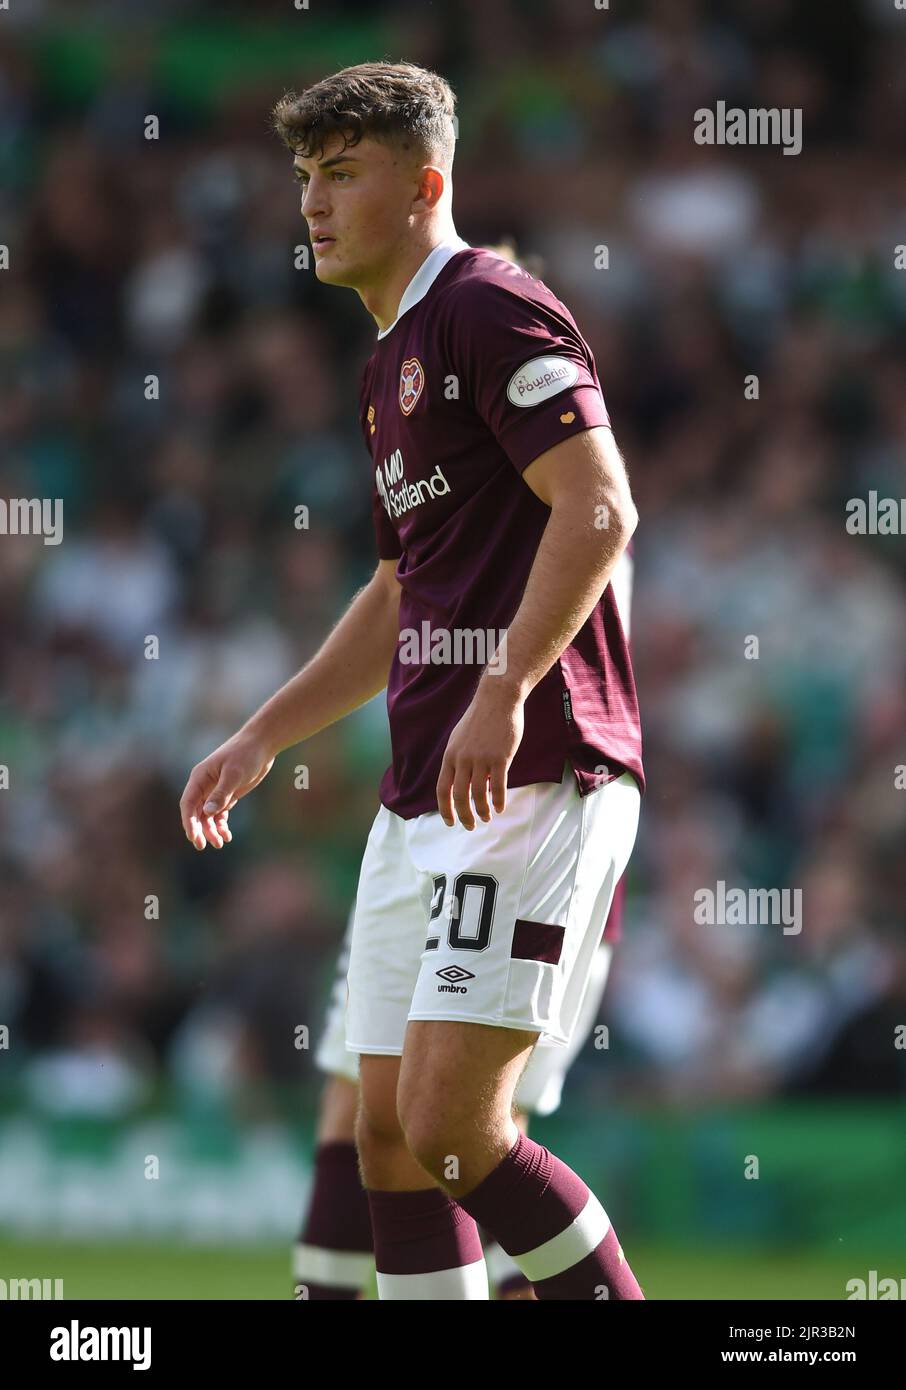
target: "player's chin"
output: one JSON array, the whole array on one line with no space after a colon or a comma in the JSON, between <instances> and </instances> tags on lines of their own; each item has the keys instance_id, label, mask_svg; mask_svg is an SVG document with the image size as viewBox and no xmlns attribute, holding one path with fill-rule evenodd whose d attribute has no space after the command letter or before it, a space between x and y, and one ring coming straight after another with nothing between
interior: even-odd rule
<instances>
[{"instance_id":1,"label":"player's chin","mask_svg":"<svg viewBox=\"0 0 906 1390\"><path fill-rule=\"evenodd\" d=\"M350 285L349 268L331 247L316 257L315 268L316 276L321 282L341 286Z\"/></svg>"}]
</instances>

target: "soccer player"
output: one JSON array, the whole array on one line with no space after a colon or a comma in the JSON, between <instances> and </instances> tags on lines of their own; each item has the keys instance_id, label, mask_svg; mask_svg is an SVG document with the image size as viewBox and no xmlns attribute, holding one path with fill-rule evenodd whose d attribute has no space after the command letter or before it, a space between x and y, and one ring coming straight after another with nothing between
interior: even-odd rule
<instances>
[{"instance_id":1,"label":"soccer player","mask_svg":"<svg viewBox=\"0 0 906 1390\"><path fill-rule=\"evenodd\" d=\"M378 327L378 342L360 383L360 422L371 459L378 568L311 661L191 773L180 804L185 834L198 850L230 839L228 811L266 776L279 752L318 732L387 687L392 756L360 871L348 974L347 1047L361 1057L356 1143L371 1216L381 1299L487 1299L488 1285L478 1223L513 1257L541 1300L643 1298L605 1209L574 1171L517 1129L511 1114L515 1087L536 1043L569 1045L612 897L633 848L644 782L637 701L626 639L610 580L638 520L590 351L567 308L540 282L499 256L472 248L457 235L452 220L453 94L443 78L409 64L370 63L347 69L278 102L274 120L293 156L320 281L355 289Z\"/></svg>"}]
</instances>

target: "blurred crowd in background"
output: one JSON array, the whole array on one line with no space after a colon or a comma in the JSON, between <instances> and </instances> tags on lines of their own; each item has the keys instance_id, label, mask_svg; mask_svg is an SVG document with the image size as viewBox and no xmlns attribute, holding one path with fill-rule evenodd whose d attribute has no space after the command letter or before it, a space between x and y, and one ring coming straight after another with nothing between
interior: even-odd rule
<instances>
[{"instance_id":1,"label":"blurred crowd in background","mask_svg":"<svg viewBox=\"0 0 906 1390\"><path fill-rule=\"evenodd\" d=\"M55 1113L126 1113L163 1086L249 1108L267 1106L268 1082L315 1085L312 1054L388 748L383 698L279 759L267 781L232 814L233 845L197 854L182 836L177 803L189 771L310 656L374 567L368 461L355 418L360 374L376 328L354 292L327 288L294 262L306 238L289 159L267 127L275 98L354 60L401 57L441 70L459 94L459 140L454 177L457 231L474 245L510 236L572 310L592 349L639 508L633 638L648 780L621 944L604 1010L611 1048L579 1057L577 1095L690 1103L768 1095L903 1095L906 1068L894 1029L906 1016L906 784L906 556L903 536L854 536L846 528L848 498L906 495L906 270L896 268L896 246L906 241L906 17L892 3L680 0L597 9L590 0L483 0L417 5L312 4L310 13L246 4L93 5L85 0L76 30L64 4L0 15L0 241L10 249L0 276L0 496L63 498L64 542L0 535L0 761L10 772L0 796L0 1022L10 1029L0 1079ZM803 108L803 150L699 146L692 113L717 103ZM692 895L715 884L802 889L802 928L697 925Z\"/></svg>"}]
</instances>

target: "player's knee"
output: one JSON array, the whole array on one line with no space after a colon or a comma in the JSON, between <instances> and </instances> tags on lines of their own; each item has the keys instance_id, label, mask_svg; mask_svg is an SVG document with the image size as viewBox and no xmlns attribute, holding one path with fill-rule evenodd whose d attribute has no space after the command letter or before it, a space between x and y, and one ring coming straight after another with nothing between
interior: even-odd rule
<instances>
[{"instance_id":1,"label":"player's knee","mask_svg":"<svg viewBox=\"0 0 906 1390\"><path fill-rule=\"evenodd\" d=\"M461 1156L454 1152L458 1142L454 1134L419 1123L406 1132L406 1140L409 1150L420 1166L438 1182L442 1182L450 1176L451 1163L457 1167Z\"/></svg>"},{"instance_id":2,"label":"player's knee","mask_svg":"<svg viewBox=\"0 0 906 1390\"><path fill-rule=\"evenodd\" d=\"M407 1146L419 1165L439 1182L452 1177L458 1177L458 1167L463 1157L463 1148L468 1121L461 1115L454 1116L429 1107L415 1108L403 1114L403 1129Z\"/></svg>"},{"instance_id":3,"label":"player's knee","mask_svg":"<svg viewBox=\"0 0 906 1390\"><path fill-rule=\"evenodd\" d=\"M359 1108L356 1120L356 1142L360 1152L401 1145L405 1141L397 1109L395 1077L367 1074L363 1068Z\"/></svg>"},{"instance_id":4,"label":"player's knee","mask_svg":"<svg viewBox=\"0 0 906 1390\"><path fill-rule=\"evenodd\" d=\"M399 1057L363 1056L360 1061L359 1118L364 1117L375 1132L390 1134L401 1129L397 1110L397 1096L399 1081Z\"/></svg>"},{"instance_id":5,"label":"player's knee","mask_svg":"<svg viewBox=\"0 0 906 1390\"><path fill-rule=\"evenodd\" d=\"M361 1166L367 1171L376 1163L381 1163L384 1158L405 1145L405 1138L397 1120L382 1114L370 1114L361 1107L357 1118L355 1138Z\"/></svg>"}]
</instances>

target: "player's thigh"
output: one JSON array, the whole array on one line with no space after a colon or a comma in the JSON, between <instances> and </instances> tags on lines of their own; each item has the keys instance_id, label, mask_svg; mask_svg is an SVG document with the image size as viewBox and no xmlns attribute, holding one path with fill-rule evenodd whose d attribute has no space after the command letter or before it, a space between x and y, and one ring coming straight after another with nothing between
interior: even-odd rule
<instances>
[{"instance_id":1,"label":"player's thigh","mask_svg":"<svg viewBox=\"0 0 906 1390\"><path fill-rule=\"evenodd\" d=\"M535 1032L466 1022L411 1020L408 1025L398 1084L398 1111L407 1137L417 1130L458 1127L467 1116L471 1124L482 1124L482 1120L509 1115L516 1084L538 1036Z\"/></svg>"}]
</instances>

